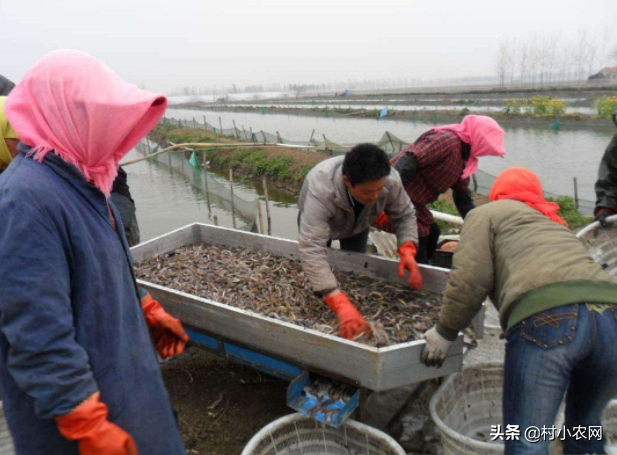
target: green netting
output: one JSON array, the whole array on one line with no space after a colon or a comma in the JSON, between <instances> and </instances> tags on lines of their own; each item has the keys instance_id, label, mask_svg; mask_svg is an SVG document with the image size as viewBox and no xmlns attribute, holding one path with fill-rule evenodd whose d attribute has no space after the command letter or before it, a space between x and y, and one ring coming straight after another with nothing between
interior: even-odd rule
<instances>
[{"instance_id":1,"label":"green netting","mask_svg":"<svg viewBox=\"0 0 617 455\"><path fill-rule=\"evenodd\" d=\"M203 192L207 200L208 204L212 203L224 208L232 213L247 224L242 228L252 230L258 215L257 207L258 199L247 200L234 194L232 199L231 189L228 183L218 178L212 173L204 171L205 153L198 150L191 150L188 159L183 153L177 152L165 153L152 158L158 164L169 168L180 174L197 188ZM154 143L143 139L136 147L137 151L145 155L153 154ZM194 167L199 164L200 170Z\"/></svg>"}]
</instances>

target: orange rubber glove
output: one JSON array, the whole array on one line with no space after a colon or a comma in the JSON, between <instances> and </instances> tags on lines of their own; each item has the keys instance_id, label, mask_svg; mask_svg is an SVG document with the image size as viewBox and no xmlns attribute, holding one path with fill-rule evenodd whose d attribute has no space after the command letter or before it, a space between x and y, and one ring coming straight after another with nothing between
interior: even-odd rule
<instances>
[{"instance_id":1,"label":"orange rubber glove","mask_svg":"<svg viewBox=\"0 0 617 455\"><path fill-rule=\"evenodd\" d=\"M182 354L189 339L183 328L180 320L168 314L157 301L148 294L141 300L142 307L147 323L151 330L159 354L163 359Z\"/></svg>"},{"instance_id":2,"label":"orange rubber glove","mask_svg":"<svg viewBox=\"0 0 617 455\"><path fill-rule=\"evenodd\" d=\"M400 260L398 272L400 278L404 278L405 274L405 269L409 270L410 276L408 281L411 287L416 290L420 290L422 287L422 276L415 258L417 252L416 247L413 242L409 241L401 245L398 249Z\"/></svg>"},{"instance_id":3,"label":"orange rubber glove","mask_svg":"<svg viewBox=\"0 0 617 455\"><path fill-rule=\"evenodd\" d=\"M78 441L79 455L138 455L136 445L132 437L123 429L107 420L108 412L107 406L99 400L101 394L97 392L66 415L55 418L59 431L66 439Z\"/></svg>"},{"instance_id":4,"label":"orange rubber glove","mask_svg":"<svg viewBox=\"0 0 617 455\"><path fill-rule=\"evenodd\" d=\"M325 297L325 301L329 308L336 313L339 327L339 331L342 337L348 339L353 339L362 332L370 334L370 328L361 314L342 291L338 290L329 294Z\"/></svg>"},{"instance_id":5,"label":"orange rubber glove","mask_svg":"<svg viewBox=\"0 0 617 455\"><path fill-rule=\"evenodd\" d=\"M378 227L382 226L389 221L388 217L383 210L378 217L376 219L374 225Z\"/></svg>"}]
</instances>

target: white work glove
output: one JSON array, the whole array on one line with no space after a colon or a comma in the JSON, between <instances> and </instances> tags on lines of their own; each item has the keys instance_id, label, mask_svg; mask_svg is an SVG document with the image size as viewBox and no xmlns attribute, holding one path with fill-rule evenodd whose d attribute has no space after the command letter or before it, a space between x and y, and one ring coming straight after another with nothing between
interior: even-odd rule
<instances>
[{"instance_id":1,"label":"white work glove","mask_svg":"<svg viewBox=\"0 0 617 455\"><path fill-rule=\"evenodd\" d=\"M452 343L444 338L437 332L436 327L434 327L423 335L423 339L426 341L426 345L422 353L421 362L428 366L441 367L447 356L448 351Z\"/></svg>"}]
</instances>

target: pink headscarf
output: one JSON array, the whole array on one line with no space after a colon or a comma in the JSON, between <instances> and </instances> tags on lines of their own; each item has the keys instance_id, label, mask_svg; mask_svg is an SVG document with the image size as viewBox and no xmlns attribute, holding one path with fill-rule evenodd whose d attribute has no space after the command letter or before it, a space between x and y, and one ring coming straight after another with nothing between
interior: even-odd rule
<instances>
[{"instance_id":1,"label":"pink headscarf","mask_svg":"<svg viewBox=\"0 0 617 455\"><path fill-rule=\"evenodd\" d=\"M471 148L470 155L463 172L462 178L466 178L475 173L478 167L478 157L483 156L503 156L506 152L504 144L504 132L495 120L487 116L471 115L467 115L460 124L453 124L436 127L432 129L436 131L443 130L450 130L457 134L462 141L469 144Z\"/></svg>"},{"instance_id":2,"label":"pink headscarf","mask_svg":"<svg viewBox=\"0 0 617 455\"><path fill-rule=\"evenodd\" d=\"M45 56L31 68L11 93L5 104L5 113L21 141L33 148L34 159L41 162L45 155L51 151L78 168L85 178L109 197L120 159L138 143L156 124L165 112L167 101L164 96L146 91L124 81L102 62L87 54L73 50L58 50Z\"/></svg>"}]
</instances>

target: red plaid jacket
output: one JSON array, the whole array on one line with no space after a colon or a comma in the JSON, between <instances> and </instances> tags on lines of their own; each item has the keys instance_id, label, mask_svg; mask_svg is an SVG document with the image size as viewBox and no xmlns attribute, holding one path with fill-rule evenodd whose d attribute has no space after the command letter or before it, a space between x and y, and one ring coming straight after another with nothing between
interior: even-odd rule
<instances>
[{"instance_id":1,"label":"red plaid jacket","mask_svg":"<svg viewBox=\"0 0 617 455\"><path fill-rule=\"evenodd\" d=\"M439 196L451 188L454 192L463 192L467 190L469 183L469 179L461 179L466 162L462 155L462 142L456 133L446 130L429 131L420 136L415 143L405 148L390 161L393 166L405 152L413 154L418 164L418 169L415 176L406 186L406 190L415 207L418 226L419 238L428 236L431 224L435 221L427 206L427 205L437 200ZM376 227L389 232L393 232L389 222L384 222Z\"/></svg>"}]
</instances>

